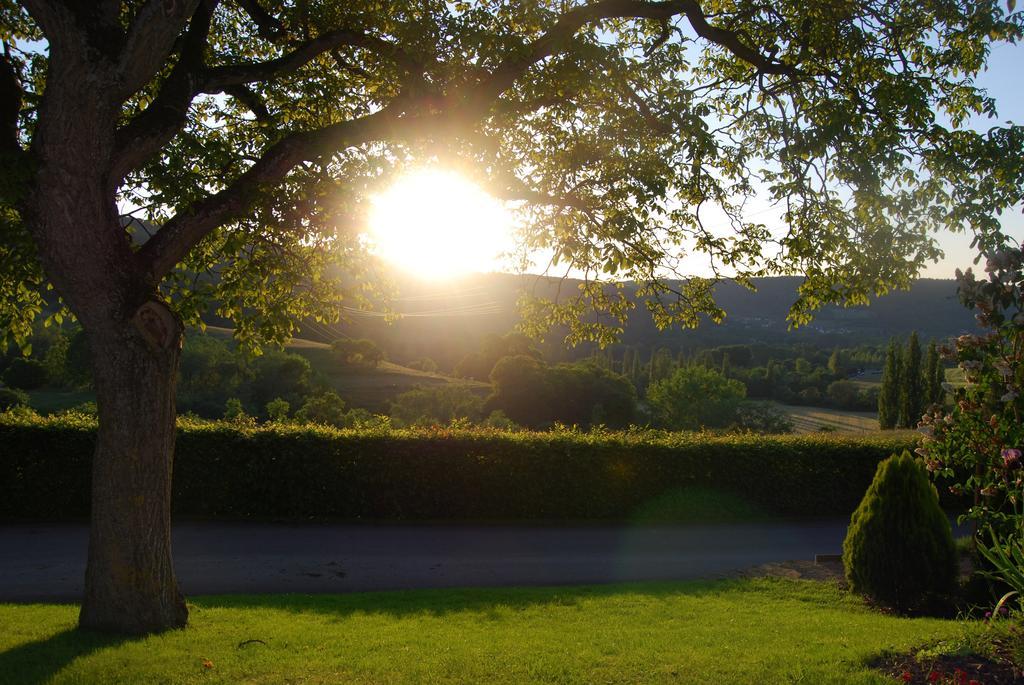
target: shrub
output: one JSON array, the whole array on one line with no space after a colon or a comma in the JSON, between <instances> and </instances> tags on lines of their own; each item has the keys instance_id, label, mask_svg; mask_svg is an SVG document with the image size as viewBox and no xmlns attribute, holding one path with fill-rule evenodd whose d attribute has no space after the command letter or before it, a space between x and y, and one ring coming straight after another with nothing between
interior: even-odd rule
<instances>
[{"instance_id":1,"label":"shrub","mask_svg":"<svg viewBox=\"0 0 1024 685\"><path fill-rule=\"evenodd\" d=\"M10 388L0 387L0 411L5 411L14 407L28 405L29 397L24 391L16 388Z\"/></svg>"},{"instance_id":2,"label":"shrub","mask_svg":"<svg viewBox=\"0 0 1024 685\"><path fill-rule=\"evenodd\" d=\"M230 422L241 423L252 422L252 417L247 414L241 402L238 398L229 398L225 403L225 410L223 416L224 420Z\"/></svg>"},{"instance_id":3,"label":"shrub","mask_svg":"<svg viewBox=\"0 0 1024 685\"><path fill-rule=\"evenodd\" d=\"M867 595L884 604L903 611L921 608L929 599L949 593L954 589L957 571L956 554L949 522L939 503L938 496L924 468L905 450L900 456L894 455L878 465L876 474L861 503L854 513L843 546L843 557L847 578L853 591Z\"/></svg>"},{"instance_id":4,"label":"shrub","mask_svg":"<svg viewBox=\"0 0 1024 685\"><path fill-rule=\"evenodd\" d=\"M26 390L34 390L44 385L47 380L47 374L45 366L38 360L19 357L12 361L3 374L3 382L12 388Z\"/></svg>"},{"instance_id":5,"label":"shrub","mask_svg":"<svg viewBox=\"0 0 1024 685\"><path fill-rule=\"evenodd\" d=\"M383 419L358 430L287 423L262 424L200 421L179 418L174 463L173 504L175 516L240 519L441 520L626 520L644 504L679 488L701 487L736 496L772 514L811 516L847 515L856 507L881 459L912 444L906 437L712 435L650 431L554 432L506 431L478 428L391 429ZM95 443L95 419L78 415L64 417L9 413L0 416L0 519L62 519L88 516L90 466Z\"/></svg>"},{"instance_id":6,"label":"shrub","mask_svg":"<svg viewBox=\"0 0 1024 685\"><path fill-rule=\"evenodd\" d=\"M966 274L957 271L958 288L961 300L976 310L978 323L989 331L984 335L960 335L951 347L944 346L943 355L957 362L966 382L962 387L951 388L954 401L948 411L935 405L922 417L919 429L925 436L921 450L929 470L951 490L963 493L974 501L964 518L972 520L979 532L991 527L1000 539L1017 537L1024 528L1024 408L1024 250L1014 248L996 252L987 260L988 279L978 280L969 269Z\"/></svg>"},{"instance_id":7,"label":"shrub","mask_svg":"<svg viewBox=\"0 0 1024 685\"><path fill-rule=\"evenodd\" d=\"M281 398L276 398L266 404L265 410L270 421L284 421L288 419L290 408L290 404L285 400Z\"/></svg>"}]
</instances>

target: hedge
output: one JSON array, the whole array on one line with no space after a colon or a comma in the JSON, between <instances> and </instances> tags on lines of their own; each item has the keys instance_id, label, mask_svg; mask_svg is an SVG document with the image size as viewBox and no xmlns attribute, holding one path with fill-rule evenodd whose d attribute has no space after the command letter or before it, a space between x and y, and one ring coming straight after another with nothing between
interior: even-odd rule
<instances>
[{"instance_id":1,"label":"hedge","mask_svg":"<svg viewBox=\"0 0 1024 685\"><path fill-rule=\"evenodd\" d=\"M181 517L245 519L443 520L563 520L624 519L648 501L678 487L701 486L735 493L777 514L803 516L848 515L858 505L881 459L912 446L913 435L899 434L872 437L713 435L695 433L635 432L507 432L490 429L347 430L315 426L255 425L180 420L174 468L173 511ZM46 417L14 412L0 415L0 519L70 519L88 516L90 469L96 426L94 418L73 415Z\"/></svg>"}]
</instances>

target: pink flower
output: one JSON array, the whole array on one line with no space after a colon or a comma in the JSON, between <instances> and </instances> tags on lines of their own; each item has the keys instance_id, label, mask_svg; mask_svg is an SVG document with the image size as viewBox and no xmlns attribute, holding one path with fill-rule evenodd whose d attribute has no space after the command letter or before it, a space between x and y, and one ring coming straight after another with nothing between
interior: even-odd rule
<instances>
[{"instance_id":1,"label":"pink flower","mask_svg":"<svg viewBox=\"0 0 1024 685\"><path fill-rule=\"evenodd\" d=\"M1006 448L1001 451L1001 455L1003 459L1005 468L1018 468L1021 464L1022 452L1020 449L1012 448Z\"/></svg>"}]
</instances>

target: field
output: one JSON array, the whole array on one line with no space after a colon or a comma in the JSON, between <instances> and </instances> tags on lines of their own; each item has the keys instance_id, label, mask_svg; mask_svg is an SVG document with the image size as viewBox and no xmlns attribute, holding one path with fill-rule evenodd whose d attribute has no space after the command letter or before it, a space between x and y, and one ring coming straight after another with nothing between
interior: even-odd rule
<instances>
[{"instance_id":1,"label":"field","mask_svg":"<svg viewBox=\"0 0 1024 685\"><path fill-rule=\"evenodd\" d=\"M123 639L74 631L77 607L68 605L0 605L0 683L27 685L81 683L648 683L892 683L865 665L872 657L979 632L981 626L942 620L898 618L875 612L831 583L780 579L749 579L682 583L646 583L593 587L438 590L322 596L280 595L194 598L188 629L140 639Z\"/></svg>"},{"instance_id":2,"label":"field","mask_svg":"<svg viewBox=\"0 0 1024 685\"><path fill-rule=\"evenodd\" d=\"M873 369L867 371L860 375L850 379L855 385L862 388L879 387L881 383L881 369ZM962 369L956 368L947 368L945 371L945 380L956 387L964 385L964 378Z\"/></svg>"},{"instance_id":3,"label":"field","mask_svg":"<svg viewBox=\"0 0 1024 685\"><path fill-rule=\"evenodd\" d=\"M310 362L315 373L320 374L346 403L350 407L361 407L374 412L387 412L390 404L398 395L418 387L454 384L467 387L480 396L486 396L490 391L490 385L472 380L454 378L440 374L411 369L385 360L374 368L341 367L331 359L329 345L305 339L294 339L285 345L285 350L305 356ZM41 389L30 392L30 405L40 413L47 414L95 401L95 393L90 390L67 390ZM220 337L230 337L231 329L209 326L206 333Z\"/></svg>"},{"instance_id":4,"label":"field","mask_svg":"<svg viewBox=\"0 0 1024 685\"><path fill-rule=\"evenodd\" d=\"M387 412L390 404L398 395L418 387L451 384L466 386L482 396L490 393L490 385L476 381L454 378L440 374L416 370L386 361L373 368L364 368L340 366L331 357L329 345L311 340L295 338L284 346L287 351L299 354L308 359L315 373L321 374L349 407L361 407L374 412ZM219 336L230 337L231 329L207 326L207 332Z\"/></svg>"},{"instance_id":5,"label":"field","mask_svg":"<svg viewBox=\"0 0 1024 685\"><path fill-rule=\"evenodd\" d=\"M794 432L800 434L827 431L851 434L861 434L874 433L879 430L877 414L872 412L858 412L816 407L793 406L779 404L778 407L788 415L794 424Z\"/></svg>"},{"instance_id":6,"label":"field","mask_svg":"<svg viewBox=\"0 0 1024 685\"><path fill-rule=\"evenodd\" d=\"M309 360L315 372L320 373L348 406L361 407L374 412L387 412L390 404L398 395L418 387L452 384L467 387L483 397L490 392L490 384L471 380L454 378L439 374L412 369L385 361L373 368L346 367L337 365L330 357L330 351L326 347L320 348L312 347L288 348L293 352L300 354Z\"/></svg>"}]
</instances>

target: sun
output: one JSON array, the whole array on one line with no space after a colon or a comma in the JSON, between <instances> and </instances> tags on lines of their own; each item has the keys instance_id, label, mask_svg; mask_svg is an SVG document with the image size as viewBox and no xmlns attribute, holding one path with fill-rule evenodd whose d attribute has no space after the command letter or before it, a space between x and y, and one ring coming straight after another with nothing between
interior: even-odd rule
<instances>
[{"instance_id":1,"label":"sun","mask_svg":"<svg viewBox=\"0 0 1024 685\"><path fill-rule=\"evenodd\" d=\"M500 265L500 256L511 248L511 218L502 203L459 174L448 170L429 168L408 173L402 176L383 192L373 197L369 220L369 235L375 253L402 270L417 276L434 280L496 270Z\"/></svg>"}]
</instances>

